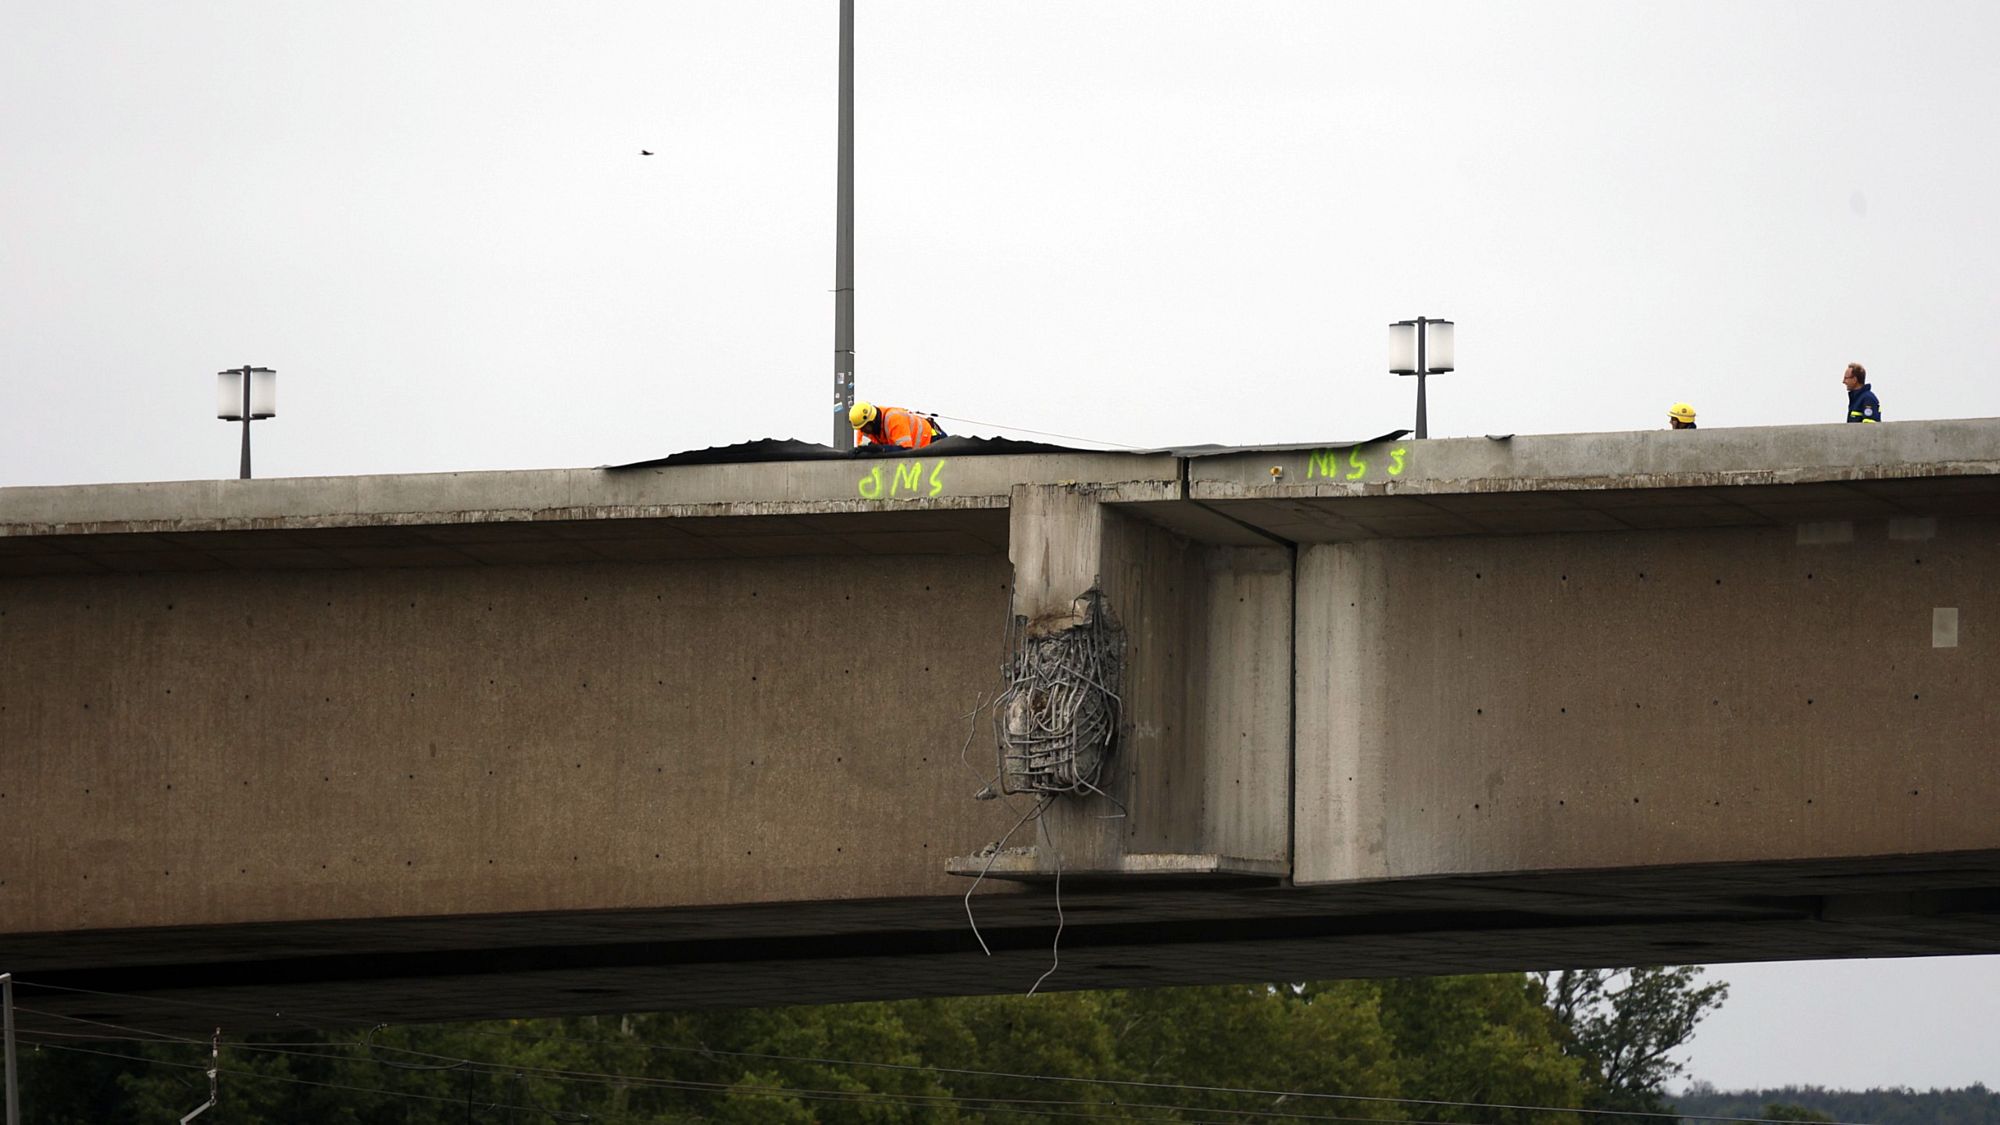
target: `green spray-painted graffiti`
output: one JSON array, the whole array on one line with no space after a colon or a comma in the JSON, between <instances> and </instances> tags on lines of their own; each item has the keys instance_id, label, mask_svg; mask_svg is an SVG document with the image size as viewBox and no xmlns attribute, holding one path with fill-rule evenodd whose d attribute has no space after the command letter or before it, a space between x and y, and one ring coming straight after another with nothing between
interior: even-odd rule
<instances>
[{"instance_id":1,"label":"green spray-painted graffiti","mask_svg":"<svg viewBox=\"0 0 2000 1125\"><path fill-rule=\"evenodd\" d=\"M929 473L925 473L926 462L922 460L906 460L893 463L893 473L885 474L885 464L877 463L857 481L857 490L860 497L869 500L900 497L937 497L944 489L943 473L947 463L947 459L938 459L929 463Z\"/></svg>"},{"instance_id":2,"label":"green spray-painted graffiti","mask_svg":"<svg viewBox=\"0 0 2000 1125\"><path fill-rule=\"evenodd\" d=\"M1406 467L1408 451L1406 446L1399 445L1392 448L1357 446L1344 449L1321 449L1306 455L1306 479L1318 477L1332 480L1355 481L1365 480L1378 466L1388 477L1399 477ZM1386 464L1379 458L1386 453Z\"/></svg>"}]
</instances>

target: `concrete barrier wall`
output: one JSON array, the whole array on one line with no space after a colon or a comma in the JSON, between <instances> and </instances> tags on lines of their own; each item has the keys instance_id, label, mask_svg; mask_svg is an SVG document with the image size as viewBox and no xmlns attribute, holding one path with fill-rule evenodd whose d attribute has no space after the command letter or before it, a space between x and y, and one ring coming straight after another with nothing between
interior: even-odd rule
<instances>
[{"instance_id":1,"label":"concrete barrier wall","mask_svg":"<svg viewBox=\"0 0 2000 1125\"><path fill-rule=\"evenodd\" d=\"M0 914L12 934L87 928L943 895L961 890L944 860L1004 830L1005 809L968 800L979 781L959 761L975 700L993 690L1010 590L1007 559L990 556L798 557L666 563L39 577L0 581Z\"/></svg>"},{"instance_id":2,"label":"concrete barrier wall","mask_svg":"<svg viewBox=\"0 0 2000 1125\"><path fill-rule=\"evenodd\" d=\"M1947 852L2000 846L2000 586L2000 520L1973 517L1840 522L1768 528L1376 541L1300 548L1297 877L1302 884L1368 878Z\"/></svg>"}]
</instances>

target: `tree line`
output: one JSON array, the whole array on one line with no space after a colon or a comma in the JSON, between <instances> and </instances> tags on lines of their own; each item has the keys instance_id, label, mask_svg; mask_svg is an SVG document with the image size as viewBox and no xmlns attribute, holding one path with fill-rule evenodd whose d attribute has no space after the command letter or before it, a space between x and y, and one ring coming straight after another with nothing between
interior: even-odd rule
<instances>
[{"instance_id":1,"label":"tree line","mask_svg":"<svg viewBox=\"0 0 2000 1125\"><path fill-rule=\"evenodd\" d=\"M1962 1088L1919 1091L1907 1088L1873 1088L1859 1091L1831 1090L1816 1086L1791 1086L1750 1091L1720 1091L1705 1083L1697 1083L1673 1099L1678 1113L1707 1116L1764 1116L1789 1120L1863 1122L1873 1125L2000 1125L2000 1094L1980 1084Z\"/></svg>"},{"instance_id":2,"label":"tree line","mask_svg":"<svg viewBox=\"0 0 2000 1125\"><path fill-rule=\"evenodd\" d=\"M621 1125L670 1122L893 1123L1168 1122L1282 1120L1477 1123L1483 1125L1606 1122L1575 1111L1671 1112L1664 1086L1681 1071L1670 1055L1727 993L1691 967L1150 989L394 1027L332 1033L283 1031L221 1040L216 1100L202 1124L325 1122L347 1125L586 1120ZM210 1041L80 1024L61 1035L35 1034L21 1058L25 1120L59 1125L178 1120L209 1097Z\"/></svg>"}]
</instances>

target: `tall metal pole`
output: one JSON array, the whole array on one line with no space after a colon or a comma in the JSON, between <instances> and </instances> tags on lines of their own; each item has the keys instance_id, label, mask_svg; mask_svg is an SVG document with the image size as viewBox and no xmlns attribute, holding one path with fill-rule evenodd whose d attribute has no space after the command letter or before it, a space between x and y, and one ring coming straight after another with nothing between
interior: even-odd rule
<instances>
[{"instance_id":1,"label":"tall metal pole","mask_svg":"<svg viewBox=\"0 0 2000 1125\"><path fill-rule=\"evenodd\" d=\"M1427 410L1425 380L1427 374L1426 341L1428 319L1420 316L1416 321L1417 347L1417 375L1418 381L1416 427L1416 438L1420 440L1427 438Z\"/></svg>"},{"instance_id":2,"label":"tall metal pole","mask_svg":"<svg viewBox=\"0 0 2000 1125\"><path fill-rule=\"evenodd\" d=\"M240 370L243 392L242 443L241 450L240 479L251 479L251 451L250 440L251 412L251 367L246 365Z\"/></svg>"},{"instance_id":3,"label":"tall metal pole","mask_svg":"<svg viewBox=\"0 0 2000 1125\"><path fill-rule=\"evenodd\" d=\"M840 0L839 31L835 319L834 366L834 416L832 422L832 446L837 449L853 445L853 432L847 416L854 399L853 272L853 0Z\"/></svg>"},{"instance_id":4,"label":"tall metal pole","mask_svg":"<svg viewBox=\"0 0 2000 1125\"><path fill-rule=\"evenodd\" d=\"M13 1012L13 994L11 973L0 973L0 1009L4 1009L4 1069L5 1091L5 1125L20 1125L20 1114Z\"/></svg>"}]
</instances>

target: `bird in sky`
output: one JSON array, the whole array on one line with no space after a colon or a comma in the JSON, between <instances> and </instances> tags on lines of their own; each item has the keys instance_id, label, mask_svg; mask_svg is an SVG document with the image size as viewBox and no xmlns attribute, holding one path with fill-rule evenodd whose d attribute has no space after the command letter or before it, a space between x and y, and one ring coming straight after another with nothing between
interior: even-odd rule
<instances>
[{"instance_id":1,"label":"bird in sky","mask_svg":"<svg viewBox=\"0 0 2000 1125\"><path fill-rule=\"evenodd\" d=\"M654 155L653 151L641 149L639 154L642 156L649 156Z\"/></svg>"}]
</instances>

